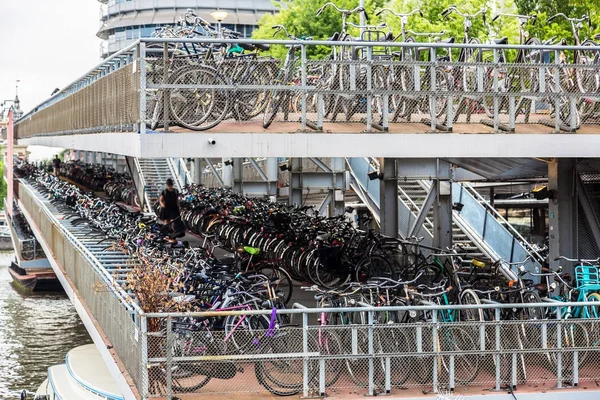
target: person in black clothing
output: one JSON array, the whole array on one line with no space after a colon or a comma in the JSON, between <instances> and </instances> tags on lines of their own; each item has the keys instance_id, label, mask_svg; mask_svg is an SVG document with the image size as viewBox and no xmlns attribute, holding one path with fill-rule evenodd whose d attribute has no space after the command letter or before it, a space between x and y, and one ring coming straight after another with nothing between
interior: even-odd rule
<instances>
[{"instance_id":1,"label":"person in black clothing","mask_svg":"<svg viewBox=\"0 0 600 400\"><path fill-rule=\"evenodd\" d=\"M176 238L185 236L185 227L180 217L180 213L179 194L178 190L174 188L173 180L170 177L166 182L166 189L163 190L159 198L159 202L161 207L161 213L160 217L169 228L171 232L165 240L169 242L176 242Z\"/></svg>"},{"instance_id":2,"label":"person in black clothing","mask_svg":"<svg viewBox=\"0 0 600 400\"><path fill-rule=\"evenodd\" d=\"M55 176L57 176L57 178L60 174L61 161L60 160L58 157L58 155L55 155L55 157L52 162Z\"/></svg>"}]
</instances>

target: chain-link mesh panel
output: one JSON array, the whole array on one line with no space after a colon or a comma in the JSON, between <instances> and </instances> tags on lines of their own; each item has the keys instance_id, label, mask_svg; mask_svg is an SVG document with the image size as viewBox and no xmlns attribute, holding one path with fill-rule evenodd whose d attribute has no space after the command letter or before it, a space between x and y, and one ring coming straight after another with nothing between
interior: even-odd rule
<instances>
[{"instance_id":1,"label":"chain-link mesh panel","mask_svg":"<svg viewBox=\"0 0 600 400\"><path fill-rule=\"evenodd\" d=\"M139 121L139 68L136 72L133 64L129 64L119 69L99 78L91 84L38 111L18 122L15 126L16 138L24 138L37 135L68 133L103 132L120 131L131 131L134 124Z\"/></svg>"},{"instance_id":2,"label":"chain-link mesh panel","mask_svg":"<svg viewBox=\"0 0 600 400\"><path fill-rule=\"evenodd\" d=\"M402 124L416 124L412 130L442 129L449 130L454 126L464 132L516 131L518 125L531 124L545 125L555 129L573 131L585 124L595 124L598 120L598 67L569 51L557 56L553 51L525 50L498 50L495 55L491 49L437 49L433 54L425 43L422 48L361 47L343 46L322 47L317 52L309 44L287 47L288 55L281 60L249 54L244 57L199 51L195 43L150 44L147 55L146 124L151 130L175 126L191 130L207 130L217 126L222 131L237 131L239 123L244 123L250 131L269 129L274 123L278 131L292 132L304 127L349 132L367 129L402 132ZM308 58L302 61L302 46L306 46ZM314 53L329 54L326 58L316 57Z\"/></svg>"},{"instance_id":3,"label":"chain-link mesh panel","mask_svg":"<svg viewBox=\"0 0 600 400\"><path fill-rule=\"evenodd\" d=\"M43 209L58 214L50 203L39 204L34 197L43 198L35 189L28 186L21 193L20 199L23 206L31 215L34 223L38 226L45 240L51 247L54 256L59 263L66 276L85 304L93 318L98 322L99 326L108 339L133 380L138 386L141 382L141 348L139 342L139 336L134 319L134 314L114 293L115 287L107 287L106 281L100 277L100 273L94 265L89 253L85 253L81 245L75 245L72 240L67 237L66 231L74 228L68 221L64 220L58 225L47 216Z\"/></svg>"}]
</instances>

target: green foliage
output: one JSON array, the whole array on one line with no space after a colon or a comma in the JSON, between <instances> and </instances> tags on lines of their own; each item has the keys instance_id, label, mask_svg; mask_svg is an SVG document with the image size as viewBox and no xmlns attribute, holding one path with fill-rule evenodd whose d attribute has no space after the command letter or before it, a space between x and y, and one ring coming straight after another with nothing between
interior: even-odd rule
<instances>
[{"instance_id":1,"label":"green foliage","mask_svg":"<svg viewBox=\"0 0 600 400\"><path fill-rule=\"evenodd\" d=\"M567 43L574 44L574 39L570 23L563 18L559 17L555 19L550 23L547 22L548 18L558 13L563 13L569 17L575 17L579 18L584 15L590 16L590 21L585 23L581 30L580 36L582 43L585 38L591 37L594 32L597 32L600 27L600 8L598 0L515 0L518 11L523 14L530 14L534 13L538 15L538 21L536 25L529 30L531 35L544 40L555 36L559 39L566 39Z\"/></svg>"},{"instance_id":2,"label":"green foliage","mask_svg":"<svg viewBox=\"0 0 600 400\"><path fill-rule=\"evenodd\" d=\"M253 38L268 39L273 39L273 25L282 25L286 27L289 33L297 37L310 36L316 40L328 38L341 30L342 22L341 14L329 7L318 17L316 16L317 10L325 4L326 0L283 0L275 4L280 8L279 13L272 15L268 14L262 17L259 23L259 27L253 34ZM310 46L309 51L309 57L315 57L324 56L330 53L330 49L322 46L316 47ZM358 6L358 0L336 0L334 4L343 9L352 9ZM385 0L365 0L365 6L366 10L376 10L383 6ZM278 58L284 58L287 50L284 46L273 46L271 51L272 55ZM377 23L380 19L369 12L367 23ZM349 22L359 24L359 15L354 15L348 18ZM275 39L288 39L282 31ZM353 28L347 30L352 35L358 35L358 31Z\"/></svg>"}]
</instances>

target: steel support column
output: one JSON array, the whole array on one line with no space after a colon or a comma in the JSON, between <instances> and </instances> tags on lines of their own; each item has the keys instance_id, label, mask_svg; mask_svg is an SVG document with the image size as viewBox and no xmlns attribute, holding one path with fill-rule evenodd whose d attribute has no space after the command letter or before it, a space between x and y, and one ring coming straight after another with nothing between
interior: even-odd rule
<instances>
[{"instance_id":1,"label":"steel support column","mask_svg":"<svg viewBox=\"0 0 600 400\"><path fill-rule=\"evenodd\" d=\"M266 160L266 172L268 187L268 191L271 201L277 201L279 170L278 159L275 157L271 157Z\"/></svg>"},{"instance_id":2,"label":"steel support column","mask_svg":"<svg viewBox=\"0 0 600 400\"><path fill-rule=\"evenodd\" d=\"M290 167L289 196L289 205L303 205L303 189L302 166L302 158L291 158L289 162L290 162Z\"/></svg>"},{"instance_id":3,"label":"steel support column","mask_svg":"<svg viewBox=\"0 0 600 400\"><path fill-rule=\"evenodd\" d=\"M452 246L452 199L451 186L449 182L436 179L432 184L437 187L437 198L433 205L434 227L434 238L433 243L435 247L442 249L451 248Z\"/></svg>"},{"instance_id":4,"label":"steel support column","mask_svg":"<svg viewBox=\"0 0 600 400\"><path fill-rule=\"evenodd\" d=\"M192 163L193 167L193 172L192 176L195 184L202 184L202 174L203 170L202 163L202 159L200 158L194 158Z\"/></svg>"},{"instance_id":5,"label":"steel support column","mask_svg":"<svg viewBox=\"0 0 600 400\"><path fill-rule=\"evenodd\" d=\"M574 199L574 177L575 159L556 159L548 164L548 188L550 196L549 203L549 261L552 268L557 267L560 263L554 260L557 256L575 257L572 238L573 228L573 210L576 205Z\"/></svg>"},{"instance_id":6,"label":"steel support column","mask_svg":"<svg viewBox=\"0 0 600 400\"><path fill-rule=\"evenodd\" d=\"M335 157L331 159L331 167L333 174L333 184L331 190L331 200L329 203L329 216L336 216L344 214L345 210L345 190L346 186L345 177L345 159L343 158ZM343 171L342 182L338 182L339 176L335 173L338 173Z\"/></svg>"},{"instance_id":7,"label":"steel support column","mask_svg":"<svg viewBox=\"0 0 600 400\"><path fill-rule=\"evenodd\" d=\"M236 158L232 159L233 163L232 167L233 173L233 191L239 193L243 193L243 164L244 158Z\"/></svg>"},{"instance_id":8,"label":"steel support column","mask_svg":"<svg viewBox=\"0 0 600 400\"><path fill-rule=\"evenodd\" d=\"M226 165L226 163L230 163L234 160L231 158L223 158L222 161L222 167L221 171L222 175L221 175L223 187L228 188L233 188L234 184L233 170L232 165Z\"/></svg>"},{"instance_id":9,"label":"steel support column","mask_svg":"<svg viewBox=\"0 0 600 400\"><path fill-rule=\"evenodd\" d=\"M383 180L380 186L380 230L382 234L392 237L397 237L399 224L398 215L398 188L396 162L396 158L382 158L380 162L380 171L383 175Z\"/></svg>"}]
</instances>

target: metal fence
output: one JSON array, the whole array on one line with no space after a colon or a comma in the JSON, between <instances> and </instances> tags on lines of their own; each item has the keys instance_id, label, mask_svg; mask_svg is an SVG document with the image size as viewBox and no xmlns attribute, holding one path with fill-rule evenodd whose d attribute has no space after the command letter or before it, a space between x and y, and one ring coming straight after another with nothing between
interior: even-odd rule
<instances>
[{"instance_id":1,"label":"metal fence","mask_svg":"<svg viewBox=\"0 0 600 400\"><path fill-rule=\"evenodd\" d=\"M404 123L426 124L432 130L452 130L453 124L468 124L478 127L472 132L480 132L486 126L496 131L515 131L517 125L536 123L550 126L559 131L574 131L584 124L599 124L598 101L600 66L593 61L600 53L600 47L587 47L583 58L584 47L474 45L413 43L270 41L271 47L288 45L288 57L283 61L262 57L242 57L207 58L196 53L196 46L208 46L216 41L153 41L146 54L147 95L145 121L151 129L176 125L193 130L205 130L222 124L248 122L260 122L266 127L274 122L291 124L284 129L322 129L331 123L361 124L368 130L393 131L392 126ZM514 57L520 62L507 62Z\"/></svg>"},{"instance_id":2,"label":"metal fence","mask_svg":"<svg viewBox=\"0 0 600 400\"><path fill-rule=\"evenodd\" d=\"M544 304L480 305L487 321L448 322L449 309L462 307L431 305L410 307L350 308L277 310L278 315L293 313L292 324L270 330L266 327L273 311L204 313L194 314L147 314L148 319L159 319L160 332L148 332L149 397L161 397L187 393L231 395L249 392L268 392L281 395L299 394L304 396L347 395L372 395L380 393L397 393L404 389L413 389L427 393L470 387L485 390L524 387L555 387L576 386L596 379L599 336L597 319L580 320L560 319L560 315L567 306L566 302L551 306ZM559 319L521 320L503 320L506 309L522 307L558 311ZM222 320L226 329L214 331L200 324L197 330L182 329L178 321L193 318ZM364 324L331 325L336 316L359 314ZM391 313L402 316L410 313L412 323L380 323Z\"/></svg>"},{"instance_id":3,"label":"metal fence","mask_svg":"<svg viewBox=\"0 0 600 400\"><path fill-rule=\"evenodd\" d=\"M109 58L93 70L23 116L15 125L16 138L25 138L37 135L46 135L109 132L126 132L137 131L139 116L139 71L135 48L131 46Z\"/></svg>"},{"instance_id":4,"label":"metal fence","mask_svg":"<svg viewBox=\"0 0 600 400\"><path fill-rule=\"evenodd\" d=\"M21 183L20 204L29 218L38 228L53 254L48 254L49 257L54 257L72 286L86 305L92 317L98 322L103 334L107 337L138 389L145 374L142 359L142 352L144 336L139 335L141 320L141 311L108 273L96 257L84 243L86 234L78 238L68 229L70 225L68 221L58 219L54 214L59 214L53 206L28 184Z\"/></svg>"},{"instance_id":5,"label":"metal fence","mask_svg":"<svg viewBox=\"0 0 600 400\"><path fill-rule=\"evenodd\" d=\"M38 227L64 273L110 341L137 388L141 398L169 398L173 395L230 395L250 392L310 396L392 393L407 389L433 393L464 388L502 389L521 387L533 389L572 386L594 382L599 372L597 359L600 348L600 320L567 318L583 306L597 307L597 303L562 303L553 301L537 304L506 304L490 303L467 306L443 306L422 301L408 307L305 308L310 304L294 304L292 309L187 313L144 313L121 287L118 267L110 272L105 249L103 262L88 233L62 219L58 210L29 184L22 184L20 204L29 221ZM522 320L523 315L537 315L537 319Z\"/></svg>"},{"instance_id":6,"label":"metal fence","mask_svg":"<svg viewBox=\"0 0 600 400\"><path fill-rule=\"evenodd\" d=\"M599 46L553 46L476 44L310 41L194 39L144 39L122 53L118 53L95 69L92 78L88 75L23 117L17 124L19 138L35 135L85 132L167 130L176 126L183 130L205 130L216 128L224 132L238 132L241 122L249 132L268 128L278 131L317 130L341 132L372 131L451 131L456 124L464 133L534 131L549 131L545 128L524 127L533 124L547 126L553 131L574 132L588 125L600 125L600 52ZM284 61L267 56L227 57L214 45L222 42L228 44L260 44L289 49Z\"/></svg>"}]
</instances>

